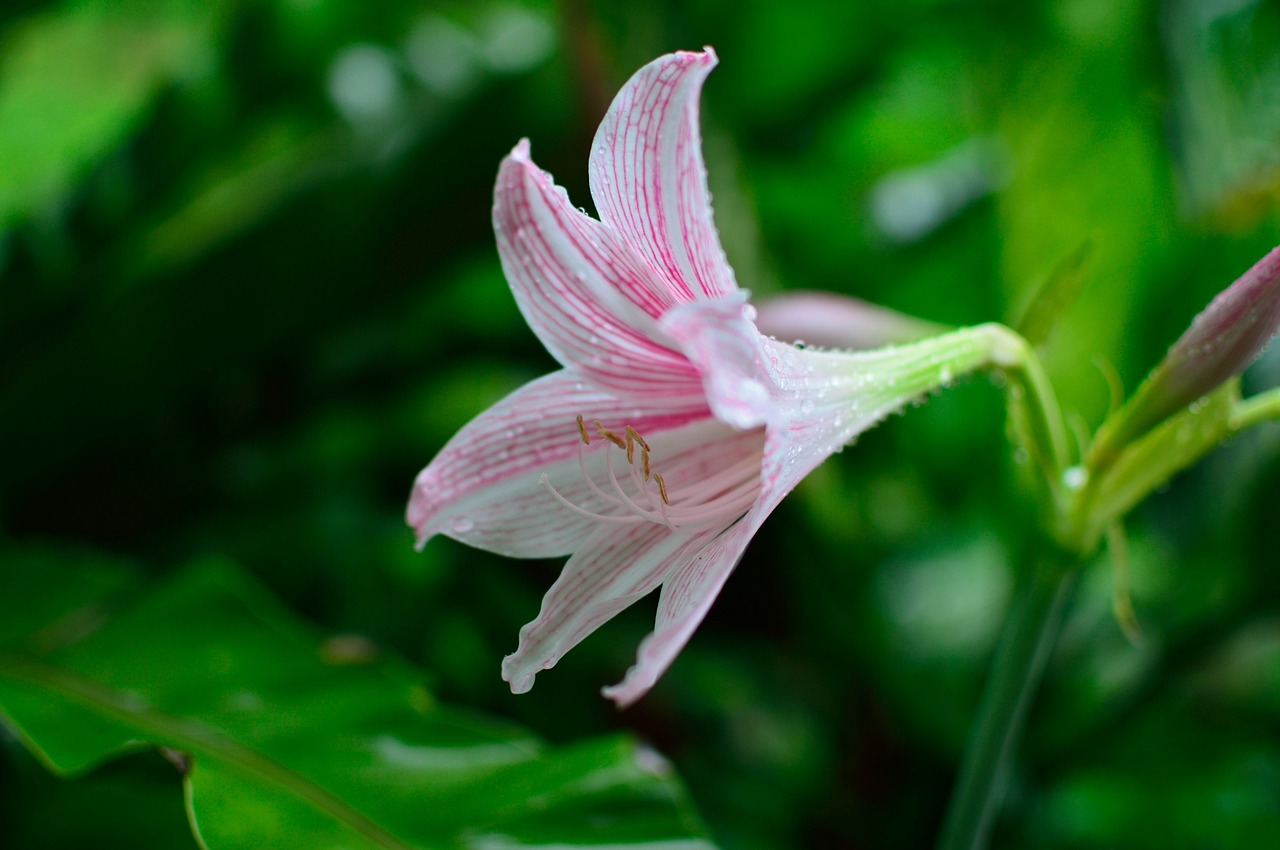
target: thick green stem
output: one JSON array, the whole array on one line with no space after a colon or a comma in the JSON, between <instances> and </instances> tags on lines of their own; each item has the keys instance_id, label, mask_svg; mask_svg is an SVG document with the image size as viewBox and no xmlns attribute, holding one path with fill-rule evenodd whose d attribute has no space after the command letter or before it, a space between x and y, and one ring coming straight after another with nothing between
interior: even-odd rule
<instances>
[{"instance_id":1,"label":"thick green stem","mask_svg":"<svg viewBox=\"0 0 1280 850\"><path fill-rule=\"evenodd\" d=\"M986 847L989 835L1000 806L1028 712L1056 638L1076 574L1074 558L1064 553L1044 562L1028 574L1005 624L966 750L938 845L938 850L979 850Z\"/></svg>"}]
</instances>

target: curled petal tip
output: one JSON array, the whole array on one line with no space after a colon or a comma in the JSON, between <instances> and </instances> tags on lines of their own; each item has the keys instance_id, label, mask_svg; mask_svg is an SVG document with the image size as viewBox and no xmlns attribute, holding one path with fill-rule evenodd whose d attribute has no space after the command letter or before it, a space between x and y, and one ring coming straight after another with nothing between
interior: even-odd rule
<instances>
[{"instance_id":1,"label":"curled petal tip","mask_svg":"<svg viewBox=\"0 0 1280 850\"><path fill-rule=\"evenodd\" d=\"M520 669L522 667L518 652L504 658L502 664L502 677L509 685L512 693L517 695L530 692L536 675Z\"/></svg>"},{"instance_id":2,"label":"curled petal tip","mask_svg":"<svg viewBox=\"0 0 1280 850\"><path fill-rule=\"evenodd\" d=\"M617 709L622 710L629 708L653 686L651 685L641 686L637 683L629 682L630 674L625 680L617 685L607 686L601 689L602 696L614 702Z\"/></svg>"},{"instance_id":3,"label":"curled petal tip","mask_svg":"<svg viewBox=\"0 0 1280 850\"><path fill-rule=\"evenodd\" d=\"M405 518L406 523L416 534L415 550L421 551L427 541L433 535L428 531L427 526L435 512L435 506L430 504L423 487L419 484L415 483L406 509Z\"/></svg>"},{"instance_id":4,"label":"curled petal tip","mask_svg":"<svg viewBox=\"0 0 1280 850\"><path fill-rule=\"evenodd\" d=\"M671 55L680 60L691 62L695 64L704 63L713 68L718 62L718 57L713 47L706 45L699 51L678 51Z\"/></svg>"},{"instance_id":5,"label":"curled petal tip","mask_svg":"<svg viewBox=\"0 0 1280 850\"><path fill-rule=\"evenodd\" d=\"M513 148L508 156L509 159L518 162L531 162L530 146L530 142L528 138L521 138Z\"/></svg>"}]
</instances>

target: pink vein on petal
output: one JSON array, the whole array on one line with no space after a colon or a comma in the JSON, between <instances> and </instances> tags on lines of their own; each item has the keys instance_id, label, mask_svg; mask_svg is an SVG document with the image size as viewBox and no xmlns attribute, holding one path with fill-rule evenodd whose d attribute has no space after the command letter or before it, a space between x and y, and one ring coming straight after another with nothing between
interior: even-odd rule
<instances>
[{"instance_id":1,"label":"pink vein on petal","mask_svg":"<svg viewBox=\"0 0 1280 850\"><path fill-rule=\"evenodd\" d=\"M589 538L567 563L560 576L546 594L537 618L521 628L518 650L503 661L503 676L517 693L528 691L537 672L551 667L568 651L602 624L650 592L663 582L691 545L698 545L660 525L645 524L629 526L601 528Z\"/></svg>"},{"instance_id":2,"label":"pink vein on petal","mask_svg":"<svg viewBox=\"0 0 1280 850\"><path fill-rule=\"evenodd\" d=\"M664 312L673 300L670 291L612 230L570 206L566 196L528 158L527 143L522 142L502 164L495 192L494 221L503 266L521 310L551 353L567 366L576 367L604 384L644 393L646 387L669 398L674 395L692 399L697 393L698 375L685 358L661 342L654 311Z\"/></svg>"},{"instance_id":3,"label":"pink vein on petal","mask_svg":"<svg viewBox=\"0 0 1280 850\"><path fill-rule=\"evenodd\" d=\"M591 190L604 223L611 225L663 276L678 282L686 300L724 295L738 289L714 225L701 148L697 102L704 79L718 61L710 47L702 53L678 53L658 59L636 73L618 95L597 132L590 163Z\"/></svg>"},{"instance_id":4,"label":"pink vein on petal","mask_svg":"<svg viewBox=\"0 0 1280 850\"><path fill-rule=\"evenodd\" d=\"M453 437L416 479L405 518L415 530L421 545L437 532L497 553L520 557L548 557L570 553L593 523L567 511L557 511L539 482L541 474L552 474L565 481L579 481L577 415L601 419L618 430L628 424L650 434L679 428L709 416L704 404L687 407L647 405L642 411L633 402L586 383L570 371L560 371L524 385L477 416Z\"/></svg>"}]
</instances>

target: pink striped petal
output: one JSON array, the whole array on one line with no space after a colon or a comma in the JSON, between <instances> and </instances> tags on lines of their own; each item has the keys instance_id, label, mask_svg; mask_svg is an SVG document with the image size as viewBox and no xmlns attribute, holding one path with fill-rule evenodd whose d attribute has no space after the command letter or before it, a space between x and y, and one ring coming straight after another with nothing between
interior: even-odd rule
<instances>
[{"instance_id":1,"label":"pink striped petal","mask_svg":"<svg viewBox=\"0 0 1280 850\"><path fill-rule=\"evenodd\" d=\"M628 672L621 683L603 689L602 693L622 707L630 705L646 693L671 664L703 619L741 556L756 527L745 519L708 543L670 573L663 583L655 630L641 643L637 662Z\"/></svg>"},{"instance_id":2,"label":"pink striped petal","mask_svg":"<svg viewBox=\"0 0 1280 850\"><path fill-rule=\"evenodd\" d=\"M634 525L600 527L582 546L566 564L560 576L545 596L538 617L521 629L518 650L503 660L502 674L514 693L525 693L531 688L537 673L553 666L569 650L606 621L656 588L685 557L687 551L704 545L705 537L695 538L679 535L661 525L643 523Z\"/></svg>"},{"instance_id":3,"label":"pink striped petal","mask_svg":"<svg viewBox=\"0 0 1280 850\"><path fill-rule=\"evenodd\" d=\"M529 159L528 142L523 140L501 164L495 189L494 224L502 265L522 313L547 348L563 365L581 370L588 378L641 399L652 394L689 403L700 393L697 377L685 358L662 341L656 318L672 304L669 292L657 282L653 273L617 233L572 207L564 191Z\"/></svg>"},{"instance_id":4,"label":"pink striped petal","mask_svg":"<svg viewBox=\"0 0 1280 850\"><path fill-rule=\"evenodd\" d=\"M708 419L709 413L701 404L690 407L647 405L641 410L633 399L623 399L594 386L569 371L560 371L529 383L487 409L460 430L417 477L407 511L407 521L415 530L420 546L437 533L477 547L513 557L550 557L570 554L598 523L561 506L539 482L543 474L568 499L590 510L599 510L599 501L584 478L578 459L580 438L575 417L598 418L615 430L630 425L647 434L657 434ZM592 477L603 478L599 460L593 460Z\"/></svg>"},{"instance_id":5,"label":"pink striped petal","mask_svg":"<svg viewBox=\"0 0 1280 850\"><path fill-rule=\"evenodd\" d=\"M690 303L673 309L662 320L662 330L677 343L702 376L703 387L710 408L719 419L735 428L746 429L764 424L772 412L770 369L766 355L765 341L752 322L753 309L746 302L746 293L740 291L722 298Z\"/></svg>"},{"instance_id":6,"label":"pink striped petal","mask_svg":"<svg viewBox=\"0 0 1280 850\"><path fill-rule=\"evenodd\" d=\"M704 79L718 61L714 52L708 47L701 53L680 52L659 58L638 71L616 96L595 136L590 161L590 188L602 221L619 231L667 282L678 301L721 296L738 290L733 273L724 255L714 224L702 155L699 122L699 97Z\"/></svg>"}]
</instances>

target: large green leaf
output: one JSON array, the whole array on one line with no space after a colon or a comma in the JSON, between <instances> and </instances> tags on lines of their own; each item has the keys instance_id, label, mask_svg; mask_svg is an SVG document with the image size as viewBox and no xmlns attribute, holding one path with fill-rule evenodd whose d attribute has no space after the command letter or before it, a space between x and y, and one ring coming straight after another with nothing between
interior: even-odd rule
<instances>
[{"instance_id":1,"label":"large green leaf","mask_svg":"<svg viewBox=\"0 0 1280 850\"><path fill-rule=\"evenodd\" d=\"M376 659L372 646L356 637L319 641L240 571L223 562L202 562L147 595L117 590L107 602L98 597L104 589L120 585L98 564L66 563L30 554L7 557L0 578L0 621L33 627L23 636L0 635L0 716L38 757L59 774L78 775L125 751L159 746L184 775L189 817L198 839L207 848L502 848L553 844L564 847L708 848L681 790L662 760L623 738L595 740L563 749L548 748L519 728L440 706L417 683L413 669L393 659ZM32 594L31 575L41 575L56 594Z\"/></svg>"}]
</instances>

